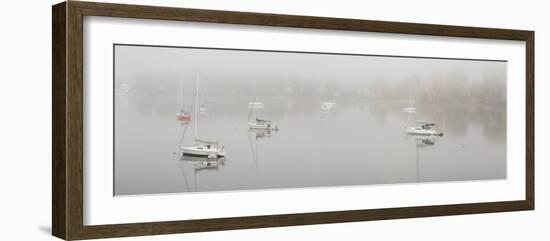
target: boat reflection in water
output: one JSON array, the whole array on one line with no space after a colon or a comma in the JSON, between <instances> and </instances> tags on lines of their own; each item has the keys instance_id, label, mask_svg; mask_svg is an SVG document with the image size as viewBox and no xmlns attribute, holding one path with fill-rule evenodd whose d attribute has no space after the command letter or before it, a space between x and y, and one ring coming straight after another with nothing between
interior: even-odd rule
<instances>
[{"instance_id":1,"label":"boat reflection in water","mask_svg":"<svg viewBox=\"0 0 550 241\"><path fill-rule=\"evenodd\" d=\"M218 170L219 167L225 165L225 157L213 158L194 156L192 156L182 155L180 161L184 162L188 162L188 164L192 164L193 167L195 172L197 172L203 170Z\"/></svg>"},{"instance_id":2,"label":"boat reflection in water","mask_svg":"<svg viewBox=\"0 0 550 241\"><path fill-rule=\"evenodd\" d=\"M249 128L248 133L248 139L250 146L253 159L255 163L256 168L260 167L259 166L259 144L257 140L270 138L277 133L278 133L279 129L277 128L259 129L253 128ZM251 137L255 137L253 142Z\"/></svg>"},{"instance_id":3,"label":"boat reflection in water","mask_svg":"<svg viewBox=\"0 0 550 241\"><path fill-rule=\"evenodd\" d=\"M416 170L416 174L417 182L421 182L420 163L421 154L421 150L433 147L435 145L438 138L443 138L440 136L432 135L428 136L422 135L414 135L408 134L407 136L406 134L406 139L410 139L410 140L414 141L415 147Z\"/></svg>"},{"instance_id":4,"label":"boat reflection in water","mask_svg":"<svg viewBox=\"0 0 550 241\"><path fill-rule=\"evenodd\" d=\"M267 138L268 138L278 133L279 129L278 127L267 128L265 129L260 129L249 127L248 132L251 133L255 134L256 138L256 139Z\"/></svg>"},{"instance_id":5,"label":"boat reflection in water","mask_svg":"<svg viewBox=\"0 0 550 241\"><path fill-rule=\"evenodd\" d=\"M218 174L220 169L225 165L225 157L213 158L194 156L180 155L181 157L179 163L183 177L186 188L189 192L194 192L199 191L200 176L204 174L211 173L216 176L213 178L208 176L207 180L215 180Z\"/></svg>"},{"instance_id":6,"label":"boat reflection in water","mask_svg":"<svg viewBox=\"0 0 550 241\"><path fill-rule=\"evenodd\" d=\"M416 146L419 148L423 148L431 146L434 146L437 137L435 136L431 136L429 137L416 137Z\"/></svg>"}]
</instances>

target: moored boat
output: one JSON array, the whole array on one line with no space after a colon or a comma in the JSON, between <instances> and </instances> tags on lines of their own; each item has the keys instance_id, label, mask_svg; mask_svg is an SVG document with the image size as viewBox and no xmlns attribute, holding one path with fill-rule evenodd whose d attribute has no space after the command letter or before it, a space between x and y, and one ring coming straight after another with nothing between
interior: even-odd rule
<instances>
[{"instance_id":1,"label":"moored boat","mask_svg":"<svg viewBox=\"0 0 550 241\"><path fill-rule=\"evenodd\" d=\"M196 156L212 158L224 157L226 155L225 148L217 143L218 142L214 143L209 142L207 143L203 143L202 141L196 140L195 145L186 147L181 147L181 148L183 155L192 156Z\"/></svg>"},{"instance_id":2,"label":"moored boat","mask_svg":"<svg viewBox=\"0 0 550 241\"><path fill-rule=\"evenodd\" d=\"M412 135L428 135L439 136L443 136L443 132L438 131L435 127L435 123L429 123L421 121L417 122L416 126L410 127L406 127L405 130L406 133Z\"/></svg>"},{"instance_id":3,"label":"moored boat","mask_svg":"<svg viewBox=\"0 0 550 241\"><path fill-rule=\"evenodd\" d=\"M183 110L180 111L180 112L176 114L176 119L179 121L184 122L188 122L190 121L192 116L191 113L186 112Z\"/></svg>"},{"instance_id":4,"label":"moored boat","mask_svg":"<svg viewBox=\"0 0 550 241\"><path fill-rule=\"evenodd\" d=\"M255 121L250 121L249 120L248 125L250 129L270 130L278 130L278 127L273 125L272 124L270 120L264 120L257 118L255 118Z\"/></svg>"},{"instance_id":5,"label":"moored boat","mask_svg":"<svg viewBox=\"0 0 550 241\"><path fill-rule=\"evenodd\" d=\"M198 77L196 83L195 106L195 115L196 117L194 123L195 134L194 145L188 146L180 146L183 155L192 156L196 156L212 158L222 157L226 155L225 146L221 145L216 141L202 140L198 138L198 124L199 118L198 119L199 86L199 82Z\"/></svg>"},{"instance_id":6,"label":"moored boat","mask_svg":"<svg viewBox=\"0 0 550 241\"><path fill-rule=\"evenodd\" d=\"M263 102L255 101L251 101L253 102L249 102L248 105L249 108L254 108L259 109L264 108L264 104Z\"/></svg>"}]
</instances>

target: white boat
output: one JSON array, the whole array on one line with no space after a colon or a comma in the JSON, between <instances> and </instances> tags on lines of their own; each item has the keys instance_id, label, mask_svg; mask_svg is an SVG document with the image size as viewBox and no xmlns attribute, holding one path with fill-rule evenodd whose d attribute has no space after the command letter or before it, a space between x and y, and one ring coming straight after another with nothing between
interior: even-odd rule
<instances>
[{"instance_id":1,"label":"white boat","mask_svg":"<svg viewBox=\"0 0 550 241\"><path fill-rule=\"evenodd\" d=\"M182 154L190 156L198 156L212 158L222 157L226 155L225 148L216 141L212 141L202 140L197 138L198 134L198 120L199 120L197 112L198 112L199 81L197 77L196 85L195 104L195 116L198 117L194 119L195 126L194 124L195 130L195 144L191 146L181 146Z\"/></svg>"},{"instance_id":2,"label":"white boat","mask_svg":"<svg viewBox=\"0 0 550 241\"><path fill-rule=\"evenodd\" d=\"M331 102L329 101L327 102L321 102L320 105L322 109L331 109L336 107L336 103L335 102Z\"/></svg>"},{"instance_id":3,"label":"white boat","mask_svg":"<svg viewBox=\"0 0 550 241\"><path fill-rule=\"evenodd\" d=\"M414 113L416 112L416 108L414 107L405 107L404 109L403 107L403 112L408 113Z\"/></svg>"},{"instance_id":4,"label":"white boat","mask_svg":"<svg viewBox=\"0 0 550 241\"><path fill-rule=\"evenodd\" d=\"M222 146L210 144L196 142L195 145L186 147L181 147L181 149L184 155L193 156L205 156L209 158L213 158L224 157L226 154L224 147Z\"/></svg>"},{"instance_id":5,"label":"white boat","mask_svg":"<svg viewBox=\"0 0 550 241\"><path fill-rule=\"evenodd\" d=\"M256 84L254 86L253 94L254 98L253 101L249 102L249 109L250 109L248 117L248 125L250 130L278 130L278 128L272 124L270 120L263 120L257 117L253 120L251 120L252 117L255 109L260 109L264 107L263 103L258 101L257 99Z\"/></svg>"},{"instance_id":6,"label":"white boat","mask_svg":"<svg viewBox=\"0 0 550 241\"><path fill-rule=\"evenodd\" d=\"M405 130L406 133L412 135L422 135L437 136L441 136L444 134L441 132L436 130L435 128L435 124L433 123L421 122L417 122L417 125L413 127L406 127Z\"/></svg>"},{"instance_id":7,"label":"white boat","mask_svg":"<svg viewBox=\"0 0 550 241\"><path fill-rule=\"evenodd\" d=\"M248 105L249 108L264 108L264 104L263 102L255 101L253 102L249 102Z\"/></svg>"},{"instance_id":8,"label":"white boat","mask_svg":"<svg viewBox=\"0 0 550 241\"><path fill-rule=\"evenodd\" d=\"M257 118L256 117L255 121L250 121L249 120L248 125L250 129L267 130L278 130L278 127L273 125L272 125L271 121L267 120L264 120Z\"/></svg>"}]
</instances>

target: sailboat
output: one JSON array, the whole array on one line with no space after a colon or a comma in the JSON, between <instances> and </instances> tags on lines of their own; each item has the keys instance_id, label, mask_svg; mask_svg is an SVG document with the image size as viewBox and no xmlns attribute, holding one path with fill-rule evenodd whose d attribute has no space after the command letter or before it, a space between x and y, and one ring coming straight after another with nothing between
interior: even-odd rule
<instances>
[{"instance_id":1,"label":"sailboat","mask_svg":"<svg viewBox=\"0 0 550 241\"><path fill-rule=\"evenodd\" d=\"M271 120L267 120L261 119L257 117L253 120L251 120L254 110L255 109L263 108L264 106L265 105L261 102L257 101L256 87L256 83L254 86L254 101L250 102L249 103L249 110L250 108L248 119L248 123L249 129L254 130L267 130L272 131L270 130L277 131L278 127L272 124Z\"/></svg>"},{"instance_id":2,"label":"sailboat","mask_svg":"<svg viewBox=\"0 0 550 241\"><path fill-rule=\"evenodd\" d=\"M256 117L255 120L256 121L249 121L248 124L249 128L255 130L253 129L261 130L274 131L278 131L278 127L272 124L270 120L264 120Z\"/></svg>"},{"instance_id":3,"label":"sailboat","mask_svg":"<svg viewBox=\"0 0 550 241\"><path fill-rule=\"evenodd\" d=\"M212 159L216 159L216 158L225 156L226 154L224 146L220 144L216 141L203 140L198 138L198 120L199 122L198 113L199 91L199 81L198 76L196 82L195 105L195 115L196 117L194 123L194 140L195 144L191 146L181 146L180 148L182 151L183 155L190 156L194 156L207 157Z\"/></svg>"},{"instance_id":4,"label":"sailboat","mask_svg":"<svg viewBox=\"0 0 550 241\"><path fill-rule=\"evenodd\" d=\"M176 114L176 117L178 121L183 122L185 123L190 121L191 119L191 114L187 112L184 111L184 109L181 109L179 113Z\"/></svg>"},{"instance_id":5,"label":"sailboat","mask_svg":"<svg viewBox=\"0 0 550 241\"><path fill-rule=\"evenodd\" d=\"M404 131L405 133L410 135L429 136L443 136L443 132L437 130L435 123L428 122L420 120L416 120L415 126L410 124L412 114L416 113L416 108L414 107L414 103L412 100L411 103L408 107L403 107L403 112L407 113L407 123Z\"/></svg>"}]
</instances>

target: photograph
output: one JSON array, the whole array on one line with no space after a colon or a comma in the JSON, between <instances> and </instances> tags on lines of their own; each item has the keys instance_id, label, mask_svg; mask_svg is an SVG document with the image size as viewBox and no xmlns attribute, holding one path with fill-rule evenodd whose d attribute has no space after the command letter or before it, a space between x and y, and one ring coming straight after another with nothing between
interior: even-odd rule
<instances>
[{"instance_id":1,"label":"photograph","mask_svg":"<svg viewBox=\"0 0 550 241\"><path fill-rule=\"evenodd\" d=\"M191 46L161 46L114 43L113 47L114 145L114 196L227 191L241 191L296 188L346 187L360 185L428 184L433 183L507 179L507 60L439 58L427 56L397 56L368 54L213 48Z\"/></svg>"},{"instance_id":2,"label":"photograph","mask_svg":"<svg viewBox=\"0 0 550 241\"><path fill-rule=\"evenodd\" d=\"M535 157L546 158L535 152L535 120L544 117L544 104L535 119L535 78L546 62L535 50L535 41L550 33L543 4L516 3L466 4L421 4L404 1L396 8L396 2L365 3L273 1L218 4L211 1L91 1L43 2L32 5L12 2L8 32L20 22L23 30L6 36L8 62L22 65L7 68L6 82L22 88L3 87L7 113L8 144L20 143L20 149L6 145L6 182L14 191L8 200L6 240L77 240L121 238L172 240L283 240L301 233L314 240L335 240L345 233L348 237L387 239L389 233L399 240L421 235L425 241L451 234L455 240L470 240L472 235L506 240L512 237L536 237L546 232L541 223L549 216L535 213L535 181L550 182L545 175L535 175ZM51 160L33 163L22 160L32 145ZM535 11L520 18L509 18L531 8ZM11 228L14 220L31 220L21 225ZM544 161L536 165L540 173L545 173ZM51 117L49 121L37 121L37 116ZM455 232L457 226L469 232ZM545 197L544 188L536 196ZM22 209L12 208L31 202ZM425 236L428 229L434 238Z\"/></svg>"}]
</instances>

